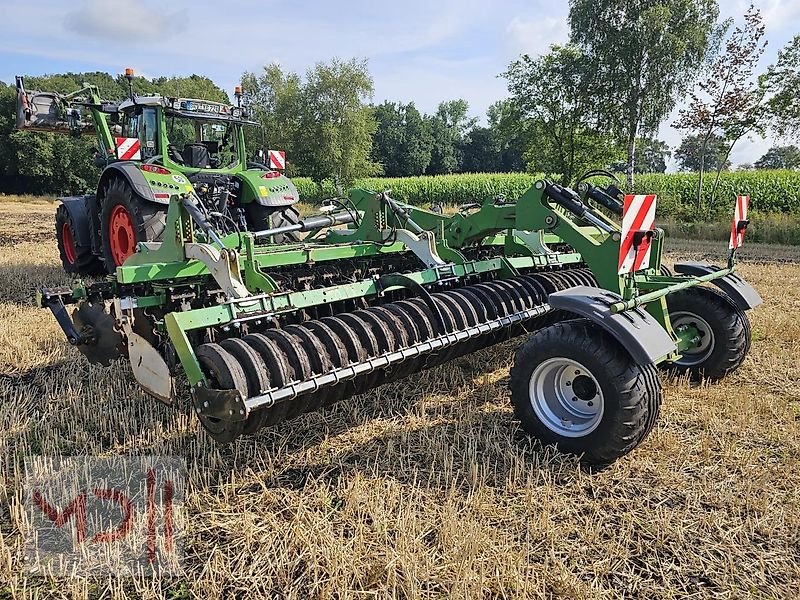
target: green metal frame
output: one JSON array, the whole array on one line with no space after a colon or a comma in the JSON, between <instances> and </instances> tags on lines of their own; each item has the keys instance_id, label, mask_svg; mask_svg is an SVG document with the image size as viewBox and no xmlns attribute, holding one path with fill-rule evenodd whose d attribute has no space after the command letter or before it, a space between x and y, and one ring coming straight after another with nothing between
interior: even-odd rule
<instances>
[{"instance_id":1,"label":"green metal frame","mask_svg":"<svg viewBox=\"0 0 800 600\"><path fill-rule=\"evenodd\" d=\"M362 218L346 230L328 230L324 236L310 235L307 242L285 245L260 245L250 232L226 236L221 242L233 255L240 272L233 274L242 280L250 295L210 307L167 313L159 327L169 335L191 387L208 385L190 341L190 332L217 326L239 327L249 321L267 319L304 308L364 297L376 297L397 287L384 288L376 278L309 291L287 292L279 290L269 271L279 266L320 264L363 257L375 257L410 251L403 242L387 239L387 231L399 228L434 237L436 251L447 266L424 268L406 275L410 281L424 286L481 273L496 273L498 277L508 277L530 268L586 263L602 287L620 295L622 300L612 307L615 313L643 306L675 340L679 352L691 347L698 333L690 327L676 333L670 325L666 297L674 292L722 277L735 271L735 256L732 252L727 268L703 277L665 277L659 272L664 234L658 231L653 239L650 268L622 278L617 272L620 237L618 225L603 216L608 232L586 224L550 202L541 185L532 187L516 203L487 202L473 212L448 217L416 207L388 203L382 194L360 189L351 190L349 200ZM160 245L140 244L139 251L129 258L110 280L117 296L124 294L124 285L149 283L157 293L135 299L137 307L157 306L166 302L165 288L202 282L211 274L203 261L186 259L186 244L210 244L196 229L178 194L170 201L164 240ZM503 246L502 256L485 260L468 260L462 251L471 246ZM574 252L549 252L546 243L567 243ZM79 281L73 289L73 299L86 297L86 290Z\"/></svg>"}]
</instances>

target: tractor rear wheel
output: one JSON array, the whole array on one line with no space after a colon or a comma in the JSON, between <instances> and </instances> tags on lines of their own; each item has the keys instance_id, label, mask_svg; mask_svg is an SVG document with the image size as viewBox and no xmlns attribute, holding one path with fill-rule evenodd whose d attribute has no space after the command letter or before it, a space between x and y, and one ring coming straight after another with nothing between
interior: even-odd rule
<instances>
[{"instance_id":1,"label":"tractor rear wheel","mask_svg":"<svg viewBox=\"0 0 800 600\"><path fill-rule=\"evenodd\" d=\"M139 242L161 241L166 225L166 211L163 206L143 199L135 194L127 182L122 179L113 179L105 189L101 213L101 235L104 261L107 271L111 273L136 251L136 247Z\"/></svg>"},{"instance_id":2,"label":"tractor rear wheel","mask_svg":"<svg viewBox=\"0 0 800 600\"><path fill-rule=\"evenodd\" d=\"M284 226L297 224L300 220L300 214L292 205L284 208L268 207L264 206L254 201L245 205L245 211L249 227L251 231L260 231ZM297 242L301 239L295 231L274 236L274 242L279 244Z\"/></svg>"},{"instance_id":3,"label":"tractor rear wheel","mask_svg":"<svg viewBox=\"0 0 800 600\"><path fill-rule=\"evenodd\" d=\"M659 414L661 399L661 388L654 365L639 366L616 339L589 321L573 320L550 326L533 335L516 353L510 384L515 413L525 431L546 444L555 444L561 451L581 456L583 462L596 465L608 464L630 452L639 445L651 430Z\"/></svg>"},{"instance_id":4,"label":"tractor rear wheel","mask_svg":"<svg viewBox=\"0 0 800 600\"><path fill-rule=\"evenodd\" d=\"M56 209L55 223L57 242L60 258L65 272L81 276L102 274L105 272L102 262L93 254L90 246L81 245L77 243L77 234L75 225L66 207L62 204Z\"/></svg>"},{"instance_id":5,"label":"tractor rear wheel","mask_svg":"<svg viewBox=\"0 0 800 600\"><path fill-rule=\"evenodd\" d=\"M681 358L674 362L664 364L665 368L679 374L688 373L692 380L699 381L703 379L718 381L738 368L743 362L749 351L751 343L751 329L747 315L723 292L711 287L692 287L667 296L667 302L670 319L673 329L689 326L696 328L698 332L697 344L694 348L684 351Z\"/></svg>"}]
</instances>

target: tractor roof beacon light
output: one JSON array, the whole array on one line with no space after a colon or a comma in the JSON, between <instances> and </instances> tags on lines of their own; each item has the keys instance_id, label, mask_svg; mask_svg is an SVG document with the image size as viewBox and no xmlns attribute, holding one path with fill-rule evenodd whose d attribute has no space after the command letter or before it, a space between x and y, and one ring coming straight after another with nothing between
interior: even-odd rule
<instances>
[{"instance_id":1,"label":"tractor roof beacon light","mask_svg":"<svg viewBox=\"0 0 800 600\"><path fill-rule=\"evenodd\" d=\"M240 86L235 86L234 94L236 98L237 102L237 107L241 107L242 89L243 88L239 85Z\"/></svg>"},{"instance_id":2,"label":"tractor roof beacon light","mask_svg":"<svg viewBox=\"0 0 800 600\"><path fill-rule=\"evenodd\" d=\"M129 96L131 100L135 103L136 101L132 87L132 82L134 75L134 69L127 67L124 72L124 76L128 83L129 91Z\"/></svg>"}]
</instances>

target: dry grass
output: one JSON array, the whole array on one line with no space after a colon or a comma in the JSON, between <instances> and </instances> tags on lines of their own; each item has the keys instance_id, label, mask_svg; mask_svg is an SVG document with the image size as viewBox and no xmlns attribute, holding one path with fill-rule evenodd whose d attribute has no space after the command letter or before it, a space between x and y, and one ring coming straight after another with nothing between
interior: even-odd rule
<instances>
[{"instance_id":1,"label":"dry grass","mask_svg":"<svg viewBox=\"0 0 800 600\"><path fill-rule=\"evenodd\" d=\"M125 364L106 369L90 365L64 340L51 316L29 305L36 285L63 283L52 238L52 205L4 204L0 206L0 428L0 597L115 597L464 598L796 598L800 593L800 322L800 265L770 261L773 250L749 249L762 263L743 265L742 272L761 292L767 304L752 314L755 344L744 367L719 386L693 386L684 381L666 381L663 414L654 432L634 454L599 473L584 472L575 461L527 439L512 418L507 389L508 366L518 341L481 353L225 447L213 445L186 411L164 408L138 391ZM74 455L162 454L184 456L189 467L186 575L181 579L124 578L90 581L25 576L20 561L20 478L24 455L55 453ZM680 248L680 256L706 254L708 247Z\"/></svg>"}]
</instances>

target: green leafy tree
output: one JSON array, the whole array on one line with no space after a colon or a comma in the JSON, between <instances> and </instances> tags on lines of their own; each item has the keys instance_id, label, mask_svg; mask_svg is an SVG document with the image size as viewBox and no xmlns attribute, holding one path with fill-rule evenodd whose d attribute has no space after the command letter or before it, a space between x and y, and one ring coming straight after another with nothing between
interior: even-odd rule
<instances>
[{"instance_id":1,"label":"green leafy tree","mask_svg":"<svg viewBox=\"0 0 800 600\"><path fill-rule=\"evenodd\" d=\"M427 171L428 174L445 174L459 171L462 158L461 149L465 144L469 142L468 131L474 127L477 119L469 117L469 106L466 100L459 99L443 102L439 105L435 115L427 117L426 120L430 128L433 141L430 166Z\"/></svg>"},{"instance_id":2,"label":"green leafy tree","mask_svg":"<svg viewBox=\"0 0 800 600\"><path fill-rule=\"evenodd\" d=\"M461 172L497 172L502 170L502 157L500 144L493 129L485 127L475 127L469 132L468 141L459 148L462 159L460 167Z\"/></svg>"},{"instance_id":3,"label":"green leafy tree","mask_svg":"<svg viewBox=\"0 0 800 600\"><path fill-rule=\"evenodd\" d=\"M300 138L304 118L301 77L294 73L284 73L278 64L268 65L260 74L244 73L242 80L242 86L250 116L261 124L260 128L247 130L249 150L254 153L259 149L263 151L273 148L286 150L287 155L287 173L293 175L306 166L306 162L313 159L313 155L305 156L309 149L303 147Z\"/></svg>"},{"instance_id":4,"label":"green leafy tree","mask_svg":"<svg viewBox=\"0 0 800 600\"><path fill-rule=\"evenodd\" d=\"M419 175L424 173L430 163L433 141L429 127L413 103L403 105L387 101L374 107L374 115L377 122L377 127L373 140L373 160L382 166L385 175L394 177L399 176Z\"/></svg>"},{"instance_id":5,"label":"green leafy tree","mask_svg":"<svg viewBox=\"0 0 800 600\"><path fill-rule=\"evenodd\" d=\"M569 184L588 169L611 164L620 155L619 147L597 124L595 97L587 88L589 59L577 46L553 46L548 54L534 59L525 54L511 64L504 75L508 81L511 103L530 142L524 153L528 169L561 176L562 183ZM543 82L559 82L557 92L549 90L543 94Z\"/></svg>"},{"instance_id":6,"label":"green leafy tree","mask_svg":"<svg viewBox=\"0 0 800 600\"><path fill-rule=\"evenodd\" d=\"M755 169L796 169L800 168L800 148L794 145L780 146L770 148L767 152L754 163Z\"/></svg>"},{"instance_id":7,"label":"green leafy tree","mask_svg":"<svg viewBox=\"0 0 800 600\"><path fill-rule=\"evenodd\" d=\"M666 173L666 163L671 155L671 152L668 145L663 141L651 138L641 138L636 141L635 166L634 170L636 174L656 173ZM612 171L622 173L626 172L627 165L624 160L616 162L612 166Z\"/></svg>"},{"instance_id":8,"label":"green leafy tree","mask_svg":"<svg viewBox=\"0 0 800 600\"><path fill-rule=\"evenodd\" d=\"M424 173L431 162L433 139L431 131L423 116L412 102L404 106L404 124L405 130L404 151L400 161L401 172L407 175L420 175Z\"/></svg>"},{"instance_id":9,"label":"green leafy tree","mask_svg":"<svg viewBox=\"0 0 800 600\"><path fill-rule=\"evenodd\" d=\"M772 93L768 103L769 114L773 128L782 136L800 133L800 88L800 34L798 34L780 51L777 61L768 71L765 83Z\"/></svg>"},{"instance_id":10,"label":"green leafy tree","mask_svg":"<svg viewBox=\"0 0 800 600\"><path fill-rule=\"evenodd\" d=\"M728 158L728 145L725 139L719 135L713 134L706 140L704 136L697 134L686 136L673 154L680 166L680 170L690 172L698 172L701 167L723 170L729 169L731 164Z\"/></svg>"},{"instance_id":11,"label":"green leafy tree","mask_svg":"<svg viewBox=\"0 0 800 600\"><path fill-rule=\"evenodd\" d=\"M721 173L734 146L743 137L751 132L762 133L766 113L763 106L766 89L761 78L753 79L754 71L766 45L762 40L765 30L760 11L751 4L744 16L744 24L735 28L725 42L723 51L711 61L706 76L691 94L688 106L682 109L674 127L698 134L702 142L700 161L697 170L699 174L696 195L697 209L701 207L703 179L706 168L704 160L706 155L705 148L712 136L723 137L727 146L725 160L716 162L716 176L708 207L713 204Z\"/></svg>"},{"instance_id":12,"label":"green leafy tree","mask_svg":"<svg viewBox=\"0 0 800 600\"><path fill-rule=\"evenodd\" d=\"M180 97L201 99L225 103L230 103L230 98L226 91L221 89L210 79L204 76L194 74L187 77L160 77L153 80L152 82L158 93L170 97Z\"/></svg>"},{"instance_id":13,"label":"green leafy tree","mask_svg":"<svg viewBox=\"0 0 800 600\"><path fill-rule=\"evenodd\" d=\"M373 83L365 61L354 59L347 61L334 59L327 63L318 63L306 73L304 81L295 73L284 73L277 64L269 66L259 75L248 73L243 74L243 87L252 113L263 125L264 145L278 145L287 151L296 172L313 178L318 181L330 178L336 179L341 185L350 185L356 178L377 173L380 167L372 161L372 137L376 129L376 123L372 108L365 103L373 94Z\"/></svg>"},{"instance_id":14,"label":"green leafy tree","mask_svg":"<svg viewBox=\"0 0 800 600\"><path fill-rule=\"evenodd\" d=\"M572 40L584 53L588 60L585 70L593 79L588 85L600 101L597 107L608 132L617 135L625 144L628 182L633 182L637 138L654 133L666 118L686 90L704 59L719 11L716 0L570 0L569 20ZM549 87L548 93L563 94L564 80L545 80Z\"/></svg>"},{"instance_id":15,"label":"green leafy tree","mask_svg":"<svg viewBox=\"0 0 800 600\"><path fill-rule=\"evenodd\" d=\"M489 108L487 112L488 127L492 132L498 146L500 154L498 172L519 172L525 169L524 153L530 142L530 135L513 102L506 99L494 103Z\"/></svg>"}]
</instances>

